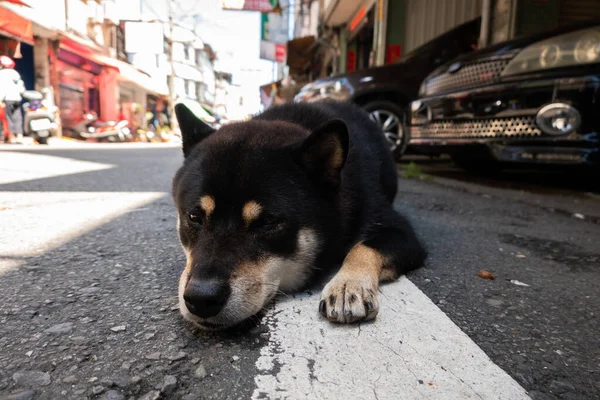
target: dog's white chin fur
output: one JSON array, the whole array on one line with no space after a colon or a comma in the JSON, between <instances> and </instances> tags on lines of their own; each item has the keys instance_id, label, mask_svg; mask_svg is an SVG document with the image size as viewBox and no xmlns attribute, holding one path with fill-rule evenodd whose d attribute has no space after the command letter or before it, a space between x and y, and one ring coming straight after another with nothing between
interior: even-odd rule
<instances>
[{"instance_id":1,"label":"dog's white chin fur","mask_svg":"<svg viewBox=\"0 0 600 400\"><path fill-rule=\"evenodd\" d=\"M276 295L278 291L291 292L299 289L305 284L310 272L318 250L318 238L314 231L306 228L300 230L298 234L296 251L294 255L286 258L274 256L267 258L261 273L265 275L261 277L260 282L254 279L235 278L230 284L231 288L231 294L225 306L218 315L205 319L200 318L190 313L185 304L183 294L189 278L189 271L188 267L182 274L179 281L178 295L180 311L183 317L198 327L205 330L218 330L231 327L259 313ZM260 284L260 290L247 290ZM190 263L189 252L185 248L184 250ZM250 297L248 293L254 293Z\"/></svg>"}]
</instances>

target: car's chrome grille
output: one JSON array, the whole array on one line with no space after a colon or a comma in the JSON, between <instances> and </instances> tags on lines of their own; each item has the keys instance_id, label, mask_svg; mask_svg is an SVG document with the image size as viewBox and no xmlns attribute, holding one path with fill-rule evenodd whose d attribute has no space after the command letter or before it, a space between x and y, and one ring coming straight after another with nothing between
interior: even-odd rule
<instances>
[{"instance_id":1,"label":"car's chrome grille","mask_svg":"<svg viewBox=\"0 0 600 400\"><path fill-rule=\"evenodd\" d=\"M520 117L488 119L465 121L442 120L433 122L422 126L414 126L410 128L411 138L420 139L424 139L429 138L433 139L442 138L454 139L473 138L501 138L524 137L537 137L542 135L542 133L535 124L533 115Z\"/></svg>"},{"instance_id":2,"label":"car's chrome grille","mask_svg":"<svg viewBox=\"0 0 600 400\"><path fill-rule=\"evenodd\" d=\"M508 63L509 59L500 59L498 60L488 60L465 65L460 69L454 73L446 72L440 75L427 79L424 83L421 89L421 95L427 96L467 89L494 82L499 76Z\"/></svg>"}]
</instances>

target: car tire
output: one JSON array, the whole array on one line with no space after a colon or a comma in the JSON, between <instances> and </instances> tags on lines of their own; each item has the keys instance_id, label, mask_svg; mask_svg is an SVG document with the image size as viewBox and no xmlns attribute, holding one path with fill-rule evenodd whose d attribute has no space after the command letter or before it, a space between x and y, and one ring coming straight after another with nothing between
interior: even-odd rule
<instances>
[{"instance_id":1,"label":"car tire","mask_svg":"<svg viewBox=\"0 0 600 400\"><path fill-rule=\"evenodd\" d=\"M496 160L486 151L476 151L472 150L470 151L463 151L455 153L451 155L452 160L456 166L466 171L477 175L490 176L500 173L502 170L502 164Z\"/></svg>"},{"instance_id":2,"label":"car tire","mask_svg":"<svg viewBox=\"0 0 600 400\"><path fill-rule=\"evenodd\" d=\"M36 139L39 144L42 145L47 145L48 143L48 138L46 137L39 137Z\"/></svg>"},{"instance_id":3,"label":"car tire","mask_svg":"<svg viewBox=\"0 0 600 400\"><path fill-rule=\"evenodd\" d=\"M408 142L407 130L405 120L405 113L402 108L393 102L383 100L379 100L368 103L362 107L370 116L373 121L379 125L383 132L388 143L395 160L399 161L406 149Z\"/></svg>"}]
</instances>

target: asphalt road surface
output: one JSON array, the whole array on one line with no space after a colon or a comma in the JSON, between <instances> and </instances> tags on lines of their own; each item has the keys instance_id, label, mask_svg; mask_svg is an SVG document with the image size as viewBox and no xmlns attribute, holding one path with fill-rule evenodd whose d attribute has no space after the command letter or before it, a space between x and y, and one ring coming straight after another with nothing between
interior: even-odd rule
<instances>
[{"instance_id":1,"label":"asphalt road surface","mask_svg":"<svg viewBox=\"0 0 600 400\"><path fill-rule=\"evenodd\" d=\"M569 185L570 177L548 173L530 179L524 173L483 180L459 172L444 162L425 164L421 178L401 178L397 208L409 216L431 253L426 267L381 288L381 310L376 322L351 326L333 326L318 316L318 288L277 299L259 325L247 331L212 334L197 332L181 319L177 310L177 279L185 261L176 236L176 218L169 192L171 177L182 160L180 149L172 146L117 145L85 145L60 148L31 148L3 147L0 151L0 399L340 399L600 399L600 297L600 198L593 188ZM476 276L481 269L496 275L493 281Z\"/></svg>"}]
</instances>

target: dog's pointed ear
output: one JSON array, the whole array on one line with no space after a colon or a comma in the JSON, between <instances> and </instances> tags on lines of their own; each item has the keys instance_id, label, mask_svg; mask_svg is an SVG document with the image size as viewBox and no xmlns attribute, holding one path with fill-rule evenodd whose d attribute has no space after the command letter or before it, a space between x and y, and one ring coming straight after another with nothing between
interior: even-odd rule
<instances>
[{"instance_id":1,"label":"dog's pointed ear","mask_svg":"<svg viewBox=\"0 0 600 400\"><path fill-rule=\"evenodd\" d=\"M322 125L315 130L302 142L297 151L297 156L300 163L313 179L322 184L326 184L335 187L339 186L341 178L341 171L346 161L349 145L349 138L347 126L342 120L335 119L327 122Z\"/></svg>"},{"instance_id":2,"label":"dog's pointed ear","mask_svg":"<svg viewBox=\"0 0 600 400\"><path fill-rule=\"evenodd\" d=\"M184 157L188 156L193 148L212 133L214 132L214 129L201 120L183 103L175 104L175 112L181 131Z\"/></svg>"}]
</instances>

